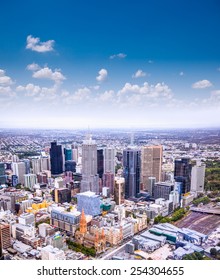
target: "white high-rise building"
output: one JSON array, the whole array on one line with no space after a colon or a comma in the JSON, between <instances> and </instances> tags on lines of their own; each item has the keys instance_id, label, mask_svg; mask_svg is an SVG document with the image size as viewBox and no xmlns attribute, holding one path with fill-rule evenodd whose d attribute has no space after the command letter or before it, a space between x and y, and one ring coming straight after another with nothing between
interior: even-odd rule
<instances>
[{"instance_id":1,"label":"white high-rise building","mask_svg":"<svg viewBox=\"0 0 220 280\"><path fill-rule=\"evenodd\" d=\"M40 160L40 166L41 172L46 170L50 170L50 162L49 157L41 157Z\"/></svg>"},{"instance_id":2,"label":"white high-rise building","mask_svg":"<svg viewBox=\"0 0 220 280\"><path fill-rule=\"evenodd\" d=\"M200 161L198 160L197 160L195 165L192 167L191 176L191 191L196 193L197 194L201 192L204 192L204 188L205 172L206 165Z\"/></svg>"},{"instance_id":3,"label":"white high-rise building","mask_svg":"<svg viewBox=\"0 0 220 280\"><path fill-rule=\"evenodd\" d=\"M97 147L96 143L93 139L92 141L91 135L88 135L86 139L86 140L83 141L82 148L82 178L80 191L82 192L89 191L95 192L97 195L99 192L99 177L97 173Z\"/></svg>"},{"instance_id":4,"label":"white high-rise building","mask_svg":"<svg viewBox=\"0 0 220 280\"><path fill-rule=\"evenodd\" d=\"M23 185L24 185L24 176L26 172L26 167L24 162L12 162L12 165L13 175L17 175L18 177L18 183L19 183Z\"/></svg>"},{"instance_id":5,"label":"white high-rise building","mask_svg":"<svg viewBox=\"0 0 220 280\"><path fill-rule=\"evenodd\" d=\"M31 160L32 168L32 172L33 174L37 174L41 172L40 164L41 162L39 158L34 158Z\"/></svg>"},{"instance_id":6,"label":"white high-rise building","mask_svg":"<svg viewBox=\"0 0 220 280\"><path fill-rule=\"evenodd\" d=\"M107 172L115 174L115 149L110 147L104 149L104 173L108 173Z\"/></svg>"},{"instance_id":7,"label":"white high-rise building","mask_svg":"<svg viewBox=\"0 0 220 280\"><path fill-rule=\"evenodd\" d=\"M78 149L77 148L73 148L72 151L72 159L77 162L78 162Z\"/></svg>"},{"instance_id":8,"label":"white high-rise building","mask_svg":"<svg viewBox=\"0 0 220 280\"><path fill-rule=\"evenodd\" d=\"M25 187L31 189L29 190L33 190L34 185L37 183L37 178L36 174L25 174L24 177L24 183Z\"/></svg>"}]
</instances>

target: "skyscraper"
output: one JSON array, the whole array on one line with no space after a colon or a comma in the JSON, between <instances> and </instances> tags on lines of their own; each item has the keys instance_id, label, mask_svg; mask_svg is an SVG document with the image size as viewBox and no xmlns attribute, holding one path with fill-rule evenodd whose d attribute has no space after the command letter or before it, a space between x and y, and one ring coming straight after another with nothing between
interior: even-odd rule
<instances>
[{"instance_id":1,"label":"skyscraper","mask_svg":"<svg viewBox=\"0 0 220 280\"><path fill-rule=\"evenodd\" d=\"M72 159L72 149L70 148L64 148L65 161L73 160Z\"/></svg>"},{"instance_id":2,"label":"skyscraper","mask_svg":"<svg viewBox=\"0 0 220 280\"><path fill-rule=\"evenodd\" d=\"M44 156L40 158L40 164L41 172L46 170L50 170L50 166L49 157Z\"/></svg>"},{"instance_id":3,"label":"skyscraper","mask_svg":"<svg viewBox=\"0 0 220 280\"><path fill-rule=\"evenodd\" d=\"M24 185L24 176L26 171L26 167L24 162L12 162L12 165L13 175L17 175L18 179L18 183L19 183L23 185Z\"/></svg>"},{"instance_id":4,"label":"skyscraper","mask_svg":"<svg viewBox=\"0 0 220 280\"><path fill-rule=\"evenodd\" d=\"M108 187L110 189L110 193L113 194L114 190L114 186L115 170L115 149L110 147L104 149L104 170L103 181L103 185L104 187Z\"/></svg>"},{"instance_id":5,"label":"skyscraper","mask_svg":"<svg viewBox=\"0 0 220 280\"><path fill-rule=\"evenodd\" d=\"M124 203L124 189L125 179L122 177L117 177L115 178L114 195L114 200L118 206L119 205L123 203Z\"/></svg>"},{"instance_id":6,"label":"skyscraper","mask_svg":"<svg viewBox=\"0 0 220 280\"><path fill-rule=\"evenodd\" d=\"M3 249L9 249L7 248L11 247L11 240L10 225L4 222L0 222L0 256L1 258L2 250Z\"/></svg>"},{"instance_id":7,"label":"skyscraper","mask_svg":"<svg viewBox=\"0 0 220 280\"><path fill-rule=\"evenodd\" d=\"M61 145L57 145L57 143L58 142L55 141L51 142L50 154L51 166L51 171L52 175L59 175L63 173L63 162L62 147Z\"/></svg>"},{"instance_id":8,"label":"skyscraper","mask_svg":"<svg viewBox=\"0 0 220 280\"><path fill-rule=\"evenodd\" d=\"M28 159L23 159L23 161L25 164L25 173L28 174L30 173L30 160Z\"/></svg>"},{"instance_id":9,"label":"skyscraper","mask_svg":"<svg viewBox=\"0 0 220 280\"><path fill-rule=\"evenodd\" d=\"M149 183L148 178L151 177L155 177L157 182L161 181L162 158L162 146L160 145L158 146L148 146L142 147L141 156L141 181L144 190L149 190L148 181Z\"/></svg>"},{"instance_id":10,"label":"skyscraper","mask_svg":"<svg viewBox=\"0 0 220 280\"><path fill-rule=\"evenodd\" d=\"M140 154L141 154L140 150L135 149L131 148L129 148L123 151L123 170L125 181L125 199L130 198L132 198L136 197L140 190L140 173L141 161Z\"/></svg>"},{"instance_id":11,"label":"skyscraper","mask_svg":"<svg viewBox=\"0 0 220 280\"><path fill-rule=\"evenodd\" d=\"M34 185L37 183L37 178L36 174L26 174L24 175L25 187L31 189L29 190L33 190Z\"/></svg>"},{"instance_id":12,"label":"skyscraper","mask_svg":"<svg viewBox=\"0 0 220 280\"><path fill-rule=\"evenodd\" d=\"M65 161L65 172L70 171L74 173L76 172L76 162L72 160L67 160L69 161Z\"/></svg>"},{"instance_id":13,"label":"skyscraper","mask_svg":"<svg viewBox=\"0 0 220 280\"><path fill-rule=\"evenodd\" d=\"M41 169L40 162L41 164L41 162L40 158L34 158L32 159L31 160L32 172L33 174L37 174L40 173Z\"/></svg>"},{"instance_id":14,"label":"skyscraper","mask_svg":"<svg viewBox=\"0 0 220 280\"><path fill-rule=\"evenodd\" d=\"M0 184L5 184L6 182L5 168L5 164L1 162L0 165Z\"/></svg>"},{"instance_id":15,"label":"skyscraper","mask_svg":"<svg viewBox=\"0 0 220 280\"><path fill-rule=\"evenodd\" d=\"M115 174L115 149L110 147L104 149L104 173L105 173L109 172Z\"/></svg>"},{"instance_id":16,"label":"skyscraper","mask_svg":"<svg viewBox=\"0 0 220 280\"><path fill-rule=\"evenodd\" d=\"M181 184L180 194L184 194L189 192L190 191L191 175L191 168L190 159L188 158L181 158L175 160L174 171L174 177L175 181Z\"/></svg>"},{"instance_id":17,"label":"skyscraper","mask_svg":"<svg viewBox=\"0 0 220 280\"><path fill-rule=\"evenodd\" d=\"M97 146L94 140L93 141L90 135L88 135L86 139L83 141L82 148L82 178L80 191L82 192L89 191L95 192L97 195L99 192L99 176L97 173Z\"/></svg>"},{"instance_id":18,"label":"skyscraper","mask_svg":"<svg viewBox=\"0 0 220 280\"><path fill-rule=\"evenodd\" d=\"M106 172L105 174L104 172L103 179L103 185L104 187L108 187L110 191L110 194L113 194L114 190L114 174L110 172Z\"/></svg>"},{"instance_id":19,"label":"skyscraper","mask_svg":"<svg viewBox=\"0 0 220 280\"><path fill-rule=\"evenodd\" d=\"M103 153L103 149L98 149L97 152L97 173L99 174L99 178L101 178L102 180L104 169L104 160Z\"/></svg>"},{"instance_id":20,"label":"skyscraper","mask_svg":"<svg viewBox=\"0 0 220 280\"><path fill-rule=\"evenodd\" d=\"M191 191L196 192L196 194L200 192L204 192L204 188L205 172L206 165L200 161L198 161L195 163L197 164L192 167L191 178Z\"/></svg>"}]
</instances>

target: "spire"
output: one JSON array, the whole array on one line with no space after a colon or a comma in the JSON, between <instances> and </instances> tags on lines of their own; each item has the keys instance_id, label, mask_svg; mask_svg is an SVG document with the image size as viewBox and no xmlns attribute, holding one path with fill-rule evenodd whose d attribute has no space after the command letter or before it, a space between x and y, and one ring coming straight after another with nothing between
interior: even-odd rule
<instances>
[{"instance_id":1,"label":"spire","mask_svg":"<svg viewBox=\"0 0 220 280\"><path fill-rule=\"evenodd\" d=\"M102 228L101 237L103 240L105 237L105 235L104 228Z\"/></svg>"},{"instance_id":2,"label":"spire","mask_svg":"<svg viewBox=\"0 0 220 280\"><path fill-rule=\"evenodd\" d=\"M98 242L99 240L99 233L97 229L95 236L95 241Z\"/></svg>"},{"instance_id":3,"label":"spire","mask_svg":"<svg viewBox=\"0 0 220 280\"><path fill-rule=\"evenodd\" d=\"M80 221L80 233L85 234L87 231L87 224L85 215L84 210L83 208L82 211Z\"/></svg>"}]
</instances>

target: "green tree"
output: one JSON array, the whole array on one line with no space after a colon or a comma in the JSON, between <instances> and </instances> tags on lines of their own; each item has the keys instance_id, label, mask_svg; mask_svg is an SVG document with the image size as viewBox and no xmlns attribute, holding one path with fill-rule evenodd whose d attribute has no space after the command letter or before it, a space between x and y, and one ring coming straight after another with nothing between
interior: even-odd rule
<instances>
[{"instance_id":1,"label":"green tree","mask_svg":"<svg viewBox=\"0 0 220 280\"><path fill-rule=\"evenodd\" d=\"M218 253L216 249L217 248L211 248L210 250L210 254L212 257L216 257Z\"/></svg>"}]
</instances>

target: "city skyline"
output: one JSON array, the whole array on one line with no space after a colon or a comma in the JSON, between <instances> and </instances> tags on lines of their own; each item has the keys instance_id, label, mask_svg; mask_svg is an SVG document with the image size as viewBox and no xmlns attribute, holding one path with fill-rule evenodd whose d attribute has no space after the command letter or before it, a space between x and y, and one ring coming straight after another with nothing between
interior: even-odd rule
<instances>
[{"instance_id":1,"label":"city skyline","mask_svg":"<svg viewBox=\"0 0 220 280\"><path fill-rule=\"evenodd\" d=\"M219 127L220 107L220 40L218 36L220 30L219 5L215 0L196 3L189 1L134 1L106 3L102 1L75 1L67 2L49 1L45 2L41 0L36 3L25 1L18 3L14 1L2 3L0 14L0 23L2 27L0 50L0 110L4 117L0 122L0 128L87 128L103 128L107 127L118 128L126 127L131 128L192 128Z\"/></svg>"}]
</instances>

